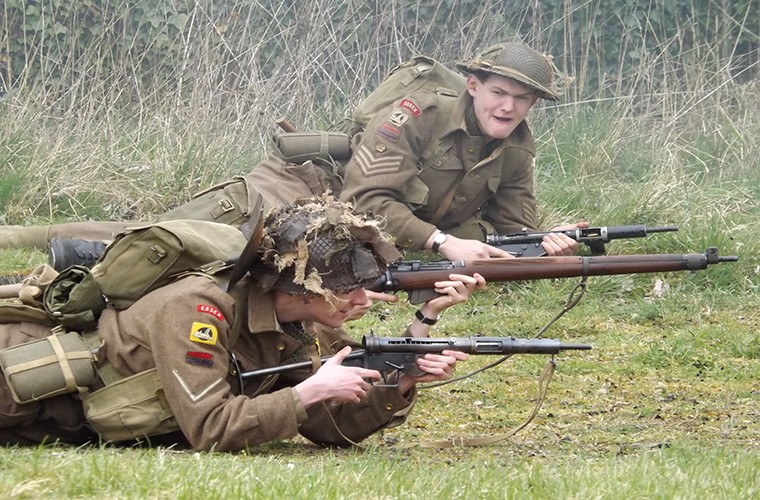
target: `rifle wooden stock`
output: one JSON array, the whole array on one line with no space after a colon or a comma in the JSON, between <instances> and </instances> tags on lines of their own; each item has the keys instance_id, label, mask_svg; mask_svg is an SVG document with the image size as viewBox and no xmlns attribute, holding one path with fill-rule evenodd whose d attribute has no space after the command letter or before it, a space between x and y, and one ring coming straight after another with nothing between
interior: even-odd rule
<instances>
[{"instance_id":1,"label":"rifle wooden stock","mask_svg":"<svg viewBox=\"0 0 760 500\"><path fill-rule=\"evenodd\" d=\"M610 256L579 256L557 257L496 258L465 261L443 261L424 264L417 261L402 262L389 268L368 290L380 292L399 291L427 291L432 289L436 281L449 280L448 276L453 273L466 275L481 274L488 282L513 281L590 276L649 273L680 271L691 271L705 269L711 264L739 260L734 256L719 257L716 248L710 248L703 254L645 254ZM410 292L410 302L419 303L431 299L435 294L417 294L414 298Z\"/></svg>"}]
</instances>

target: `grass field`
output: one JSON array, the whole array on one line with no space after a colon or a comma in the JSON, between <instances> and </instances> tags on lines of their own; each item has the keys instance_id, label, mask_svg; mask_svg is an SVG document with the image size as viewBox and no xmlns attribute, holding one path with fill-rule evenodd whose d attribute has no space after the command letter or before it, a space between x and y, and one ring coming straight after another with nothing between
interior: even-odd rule
<instances>
[{"instance_id":1,"label":"grass field","mask_svg":"<svg viewBox=\"0 0 760 500\"><path fill-rule=\"evenodd\" d=\"M704 60L704 65L678 68L682 77L644 95L623 85L615 96L598 94L537 107L530 118L537 141L536 187L542 228L586 218L593 225L677 225L680 231L608 244L610 254L657 253L699 253L712 246L740 261L715 265L704 271L591 278L584 298L545 333L544 337L593 344L593 350L561 353L544 403L534 420L514 437L483 447L425 448L425 441L499 435L524 422L534 406L540 373L549 359L545 356L515 356L495 368L456 383L424 390L407 424L370 437L359 449L323 450L302 439L273 443L239 454L199 453L164 448L54 447L0 449L0 496L7 498L535 498L748 499L760 496L760 235L760 114L756 113L760 92L757 82L733 81ZM261 159L277 113L244 114L251 96L227 96L229 108L217 100L167 98L116 106L109 100L120 88L74 102L43 83L17 89L0 99L0 202L3 224L46 224L54 221L96 219L147 220L214 183L248 171ZM566 279L492 285L466 305L448 313L432 334L459 337L474 335L531 337L562 309L577 280ZM396 335L413 315L413 305L378 306L376 310L349 326L352 334ZM0 249L0 273L22 272L47 259L42 252ZM256 91L286 100L289 91L273 80ZM655 64L629 77L641 83L661 68ZM460 374L492 360L475 356L457 370ZM320 125L325 107L319 102L309 124ZM197 88L190 96L207 96L213 89Z\"/></svg>"},{"instance_id":2,"label":"grass field","mask_svg":"<svg viewBox=\"0 0 760 500\"><path fill-rule=\"evenodd\" d=\"M726 225L717 224L696 205L677 200L693 208L685 212L671 211L677 218L603 217L599 221L621 223L678 223L680 232L608 244L610 253L700 252L709 244L741 257L739 263L723 263L698 272L590 278L588 290L582 300L545 333L544 337L593 344L593 351L566 352L556 357L557 368L541 410L531 424L512 438L486 447L430 449L421 446L431 440L490 436L505 433L526 419L534 405L539 377L547 356L515 356L494 369L450 385L423 390L417 408L406 425L369 438L359 450L324 450L301 439L267 445L239 455L196 453L165 449L69 448L6 449L0 452L0 494L19 498L100 496L126 498L250 498L296 496L307 498L426 498L447 496L489 498L689 498L752 498L759 492L760 398L756 385L760 372L758 268L757 205L725 217ZM492 285L467 305L449 313L433 333L438 336L503 335L530 338L561 309L577 280L566 279ZM349 326L353 334L396 335L412 315L413 307L407 303L379 309ZM40 252L3 251L4 270L22 269L47 258ZM641 183L633 181L617 192L604 195L621 203L637 201ZM711 183L695 191L711 205L710 191L723 193ZM484 364L488 357L474 357L459 370ZM555 176L556 185L544 183L542 189L570 190Z\"/></svg>"}]
</instances>

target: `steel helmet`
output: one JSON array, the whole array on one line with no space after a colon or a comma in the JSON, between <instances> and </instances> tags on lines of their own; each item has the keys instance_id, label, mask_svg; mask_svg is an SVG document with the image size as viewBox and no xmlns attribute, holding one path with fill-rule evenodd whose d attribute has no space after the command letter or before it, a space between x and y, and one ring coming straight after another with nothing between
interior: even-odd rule
<instances>
[{"instance_id":1,"label":"steel helmet","mask_svg":"<svg viewBox=\"0 0 760 500\"><path fill-rule=\"evenodd\" d=\"M554 101L560 98L555 86L555 80L559 73L554 65L550 56L538 52L522 43L511 42L491 46L472 60L455 64L457 69L466 74L481 72L493 74L513 79L537 91L539 97Z\"/></svg>"},{"instance_id":2,"label":"steel helmet","mask_svg":"<svg viewBox=\"0 0 760 500\"><path fill-rule=\"evenodd\" d=\"M304 198L274 210L266 218L260 249L260 259L250 273L266 291L274 289L297 295L322 295L332 304L335 299L335 293L345 293L374 283L391 263L401 258L390 236L381 229L381 220L366 214L356 212L351 205L327 195L311 198Z\"/></svg>"}]
</instances>

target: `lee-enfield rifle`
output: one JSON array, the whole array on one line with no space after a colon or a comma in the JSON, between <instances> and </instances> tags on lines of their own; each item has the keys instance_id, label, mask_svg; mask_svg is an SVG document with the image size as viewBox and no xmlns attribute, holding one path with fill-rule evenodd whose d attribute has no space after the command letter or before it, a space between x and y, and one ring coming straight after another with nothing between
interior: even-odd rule
<instances>
[{"instance_id":1,"label":"lee-enfield rifle","mask_svg":"<svg viewBox=\"0 0 760 500\"><path fill-rule=\"evenodd\" d=\"M362 349L353 350L341 364L347 366L355 366L379 371L383 378L382 386L395 386L395 382L391 381L389 375L395 371L413 376L418 376L424 373L419 368L415 360L429 353L438 354L445 350L459 351L476 355L545 354L556 354L564 350L588 350L592 348L590 344L578 343L565 343L555 339L532 338L528 339L505 337L484 337L480 336L457 338L382 337L372 335L365 335L362 340ZM240 380L277 374L300 369L313 367L311 360L239 373ZM321 364L331 358L322 357Z\"/></svg>"},{"instance_id":2,"label":"lee-enfield rifle","mask_svg":"<svg viewBox=\"0 0 760 500\"><path fill-rule=\"evenodd\" d=\"M711 247L706 250L704 254L638 254L614 256L574 256L552 257L498 258L421 263L420 261L406 261L390 266L376 282L365 288L378 292L407 291L410 302L414 304L425 302L435 296L434 282L448 280L448 276L453 273L466 275L481 274L487 282L514 281L589 276L666 272L675 271L692 271L705 269L710 265L722 262L738 262L738 256L719 256L717 248Z\"/></svg>"},{"instance_id":3,"label":"lee-enfield rifle","mask_svg":"<svg viewBox=\"0 0 760 500\"><path fill-rule=\"evenodd\" d=\"M649 227L645 225L639 224L635 225L609 226L581 228L566 230L535 232L529 232L526 227L522 232L502 235L487 235L486 243L504 250L517 257L538 257L546 255L546 252L541 244L544 236L551 233L560 233L564 234L580 243L587 245L593 255L601 255L605 253L605 244L615 239L640 238L655 233L679 231L676 226Z\"/></svg>"}]
</instances>

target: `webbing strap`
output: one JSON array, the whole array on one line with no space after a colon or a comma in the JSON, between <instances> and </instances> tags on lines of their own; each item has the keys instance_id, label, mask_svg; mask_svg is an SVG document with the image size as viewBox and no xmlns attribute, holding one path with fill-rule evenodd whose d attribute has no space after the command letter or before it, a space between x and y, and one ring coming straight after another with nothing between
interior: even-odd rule
<instances>
[{"instance_id":1,"label":"webbing strap","mask_svg":"<svg viewBox=\"0 0 760 500\"><path fill-rule=\"evenodd\" d=\"M84 343L93 350L96 354L95 370L103 384L106 386L110 385L126 377L118 372L114 366L106 359L99 356L98 353L104 342L95 330L81 333L80 335Z\"/></svg>"},{"instance_id":2,"label":"webbing strap","mask_svg":"<svg viewBox=\"0 0 760 500\"><path fill-rule=\"evenodd\" d=\"M507 433L487 438L456 438L451 440L423 442L419 446L428 447L478 446L503 440L512 436L524 428L533 420L544 401L550 380L556 368L556 364L552 358L547 364L539 379L539 393L534 410L525 422ZM588 260L584 259L584 275L579 283L571 290L561 311L557 314L536 333L535 338L540 338L545 332L550 327L566 313L577 305L587 290L587 272ZM424 385L420 389L426 389L444 385L465 379L498 365L510 358L514 354L507 354L495 361L479 369L465 375L437 383Z\"/></svg>"},{"instance_id":3,"label":"webbing strap","mask_svg":"<svg viewBox=\"0 0 760 500\"><path fill-rule=\"evenodd\" d=\"M49 365L55 363L60 359L74 360L83 359L92 359L92 354L87 351L80 351L76 352L71 352L64 358L60 358L58 353L32 360L27 362L15 364L12 366L6 367L3 371L8 375L12 375L36 368Z\"/></svg>"},{"instance_id":4,"label":"webbing strap","mask_svg":"<svg viewBox=\"0 0 760 500\"><path fill-rule=\"evenodd\" d=\"M323 409L330 420L334 428L341 437L353 446L361 448L363 447L360 444L352 440L346 436L341 430L335 421L333 416L328 407L326 402L322 400L322 405Z\"/></svg>"},{"instance_id":5,"label":"webbing strap","mask_svg":"<svg viewBox=\"0 0 760 500\"><path fill-rule=\"evenodd\" d=\"M470 438L454 438L447 440L425 441L397 446L403 449L417 446L428 448L441 448L475 446L481 446L498 442L512 437L532 422L545 401L549 384L556 370L556 364L553 357L545 366L538 380L538 392L534 409L523 423L515 427L506 433L488 437ZM588 269L589 259L583 258L584 271L581 280L570 292L562 309L546 324L536 333L535 338L540 338L544 332L566 313L576 306L584 295L587 289ZM436 383L424 385L419 389L427 389L444 385L467 378L493 367L509 359L514 354L508 354L503 356L498 360L482 368L463 376ZM327 408L326 403L322 402L323 406L335 429L345 440L354 446L362 447L343 434Z\"/></svg>"},{"instance_id":6,"label":"webbing strap","mask_svg":"<svg viewBox=\"0 0 760 500\"><path fill-rule=\"evenodd\" d=\"M67 391L75 392L77 387L75 378L65 351L64 350L57 335L47 336L47 339L50 343L55 354L59 361L59 365L61 368ZM86 356L91 358L90 352L85 352Z\"/></svg>"},{"instance_id":7,"label":"webbing strap","mask_svg":"<svg viewBox=\"0 0 760 500\"><path fill-rule=\"evenodd\" d=\"M258 249L263 237L263 221L264 217L263 210L263 197L257 198L257 205L255 209L251 211L251 219L243 225L251 228L251 233L249 238L237 261L232 269L229 280L226 284L225 292L229 291L235 284L247 274L258 257Z\"/></svg>"},{"instance_id":8,"label":"webbing strap","mask_svg":"<svg viewBox=\"0 0 760 500\"><path fill-rule=\"evenodd\" d=\"M312 364L312 374L314 374L319 370L322 365L321 357L318 355L312 355L314 356L309 356L309 358Z\"/></svg>"}]
</instances>

